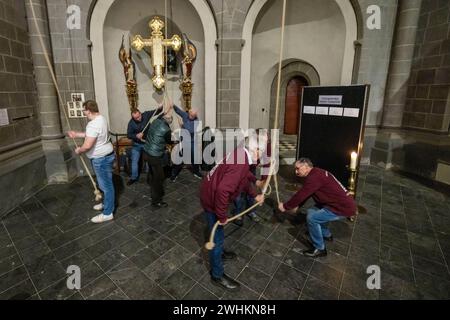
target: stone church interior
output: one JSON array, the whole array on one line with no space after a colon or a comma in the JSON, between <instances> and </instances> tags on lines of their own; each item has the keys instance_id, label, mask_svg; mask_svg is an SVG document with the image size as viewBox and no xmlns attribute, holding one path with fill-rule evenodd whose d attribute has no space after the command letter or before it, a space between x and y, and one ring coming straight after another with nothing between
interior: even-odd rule
<instances>
[{"instance_id":1,"label":"stone church interior","mask_svg":"<svg viewBox=\"0 0 450 320\"><path fill-rule=\"evenodd\" d=\"M0 300L450 300L450 0L103 0L0 0ZM191 163L195 152L213 147L227 150L212 163ZM252 144L251 134L240 144L233 132L268 132L263 147ZM174 133L180 128L201 142L174 141ZM173 150L193 150L182 164L174 162ZM242 153L243 164L232 164L226 155Z\"/></svg>"}]
</instances>

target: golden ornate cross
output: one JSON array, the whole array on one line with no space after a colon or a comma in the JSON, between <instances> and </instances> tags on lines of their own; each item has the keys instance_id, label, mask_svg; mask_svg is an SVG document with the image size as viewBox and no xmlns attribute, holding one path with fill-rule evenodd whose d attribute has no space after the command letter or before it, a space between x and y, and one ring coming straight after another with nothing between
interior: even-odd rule
<instances>
[{"instance_id":1,"label":"golden ornate cross","mask_svg":"<svg viewBox=\"0 0 450 320\"><path fill-rule=\"evenodd\" d=\"M151 59L154 72L152 79L154 85L158 90L165 86L164 72L165 60L164 51L164 47L172 47L174 51L178 51L181 47L182 43L181 38L177 35L173 35L172 39L164 39L162 31L164 27L164 23L157 15L149 22L149 26L152 30L150 39L144 39L139 35L135 35L132 40L131 45L135 50L140 51L145 47L151 47Z\"/></svg>"}]
</instances>

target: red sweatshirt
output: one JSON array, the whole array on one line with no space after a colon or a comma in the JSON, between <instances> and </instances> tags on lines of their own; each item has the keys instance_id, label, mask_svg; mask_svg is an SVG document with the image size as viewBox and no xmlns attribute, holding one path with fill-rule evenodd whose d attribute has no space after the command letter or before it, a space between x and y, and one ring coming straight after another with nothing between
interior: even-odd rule
<instances>
[{"instance_id":1,"label":"red sweatshirt","mask_svg":"<svg viewBox=\"0 0 450 320\"><path fill-rule=\"evenodd\" d=\"M229 205L241 192L245 192L255 198L256 192L252 187L250 175L253 176L249 169L249 163L246 152L243 148L238 148L229 154L204 177L200 189L200 198L202 207L207 211L214 212L221 222L225 222ZM245 164L237 164L237 159L244 160Z\"/></svg>"},{"instance_id":2,"label":"red sweatshirt","mask_svg":"<svg viewBox=\"0 0 450 320\"><path fill-rule=\"evenodd\" d=\"M286 210L290 210L300 205L311 196L312 196L317 204L327 208L337 215L346 216L353 216L356 212L356 204L354 200L351 196L347 195L347 191L337 179L329 172L319 168L313 168L305 179L303 187L288 201L284 203L284 207Z\"/></svg>"}]
</instances>

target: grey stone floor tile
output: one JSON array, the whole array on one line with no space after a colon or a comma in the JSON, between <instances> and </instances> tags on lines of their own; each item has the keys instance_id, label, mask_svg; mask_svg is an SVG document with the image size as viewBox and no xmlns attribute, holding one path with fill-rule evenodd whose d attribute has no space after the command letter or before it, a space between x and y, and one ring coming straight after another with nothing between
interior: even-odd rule
<instances>
[{"instance_id":1,"label":"grey stone floor tile","mask_svg":"<svg viewBox=\"0 0 450 320\"><path fill-rule=\"evenodd\" d=\"M209 272L209 268L208 257L207 255L201 256L203 255L195 255L192 257L180 267L181 272L182 271L193 279L197 280L197 281L201 279L203 276Z\"/></svg>"},{"instance_id":2,"label":"grey stone floor tile","mask_svg":"<svg viewBox=\"0 0 450 320\"><path fill-rule=\"evenodd\" d=\"M259 294L248 287L242 284L237 292L234 292L226 291L223 297L221 298L224 300L258 300L260 294Z\"/></svg>"},{"instance_id":3,"label":"grey stone floor tile","mask_svg":"<svg viewBox=\"0 0 450 320\"><path fill-rule=\"evenodd\" d=\"M345 293L350 295L358 299L375 300L379 298L379 291L375 290L368 289L366 285L366 279L360 278L350 274L346 273L345 272L344 276L341 290Z\"/></svg>"},{"instance_id":4,"label":"grey stone floor tile","mask_svg":"<svg viewBox=\"0 0 450 320\"><path fill-rule=\"evenodd\" d=\"M418 256L413 256L413 263L414 269L419 270L425 273L427 273L436 277L441 278L446 281L450 281L450 277L448 269L446 265L445 264L441 264L430 260L422 258Z\"/></svg>"},{"instance_id":5,"label":"grey stone floor tile","mask_svg":"<svg viewBox=\"0 0 450 320\"><path fill-rule=\"evenodd\" d=\"M177 270L170 276L166 280L161 283L161 287L172 296L176 299L180 299L184 297L193 287L197 282L179 270Z\"/></svg>"},{"instance_id":6,"label":"grey stone floor tile","mask_svg":"<svg viewBox=\"0 0 450 320\"><path fill-rule=\"evenodd\" d=\"M247 265L247 261L242 258L238 256L236 259L229 261L224 261L224 272L229 276L233 278L237 278L242 272Z\"/></svg>"},{"instance_id":7,"label":"grey stone floor tile","mask_svg":"<svg viewBox=\"0 0 450 320\"><path fill-rule=\"evenodd\" d=\"M155 230L151 228L149 228L147 229L141 233L138 234L134 236L143 243L147 245L154 241L160 237L161 237L161 234Z\"/></svg>"},{"instance_id":8,"label":"grey stone floor tile","mask_svg":"<svg viewBox=\"0 0 450 320\"><path fill-rule=\"evenodd\" d=\"M30 279L27 279L23 281L5 291L1 293L0 294L0 300L26 300L33 296L34 295L36 295L36 291Z\"/></svg>"},{"instance_id":9,"label":"grey stone floor tile","mask_svg":"<svg viewBox=\"0 0 450 320\"><path fill-rule=\"evenodd\" d=\"M164 254L176 246L176 243L169 238L165 236L162 236L151 243L147 246L159 255L163 255Z\"/></svg>"},{"instance_id":10,"label":"grey stone floor tile","mask_svg":"<svg viewBox=\"0 0 450 320\"><path fill-rule=\"evenodd\" d=\"M106 299L116 292L119 291L117 287L111 279L105 275L104 275L92 282L88 285L81 288L81 292L84 298L88 300L102 300Z\"/></svg>"},{"instance_id":11,"label":"grey stone floor tile","mask_svg":"<svg viewBox=\"0 0 450 320\"><path fill-rule=\"evenodd\" d=\"M67 283L67 278L65 277L47 287L39 292L39 295L42 300L64 300L70 297L75 294L77 290L73 290L68 288ZM82 288L83 286L83 281L81 284Z\"/></svg>"},{"instance_id":12,"label":"grey stone floor tile","mask_svg":"<svg viewBox=\"0 0 450 320\"><path fill-rule=\"evenodd\" d=\"M0 276L9 272L23 265L21 260L19 256L16 254L7 257L3 259L4 258L0 257Z\"/></svg>"},{"instance_id":13,"label":"grey stone floor tile","mask_svg":"<svg viewBox=\"0 0 450 320\"><path fill-rule=\"evenodd\" d=\"M343 276L343 271L340 271L320 262L317 259L314 263L312 268L310 272L310 276L312 276L316 278L321 280L330 286L338 289L340 287Z\"/></svg>"},{"instance_id":14,"label":"grey stone floor tile","mask_svg":"<svg viewBox=\"0 0 450 320\"><path fill-rule=\"evenodd\" d=\"M285 286L284 286L283 282L275 278L271 280L271 281L263 293L263 298L271 300L298 300L298 299L300 295L300 291L294 290Z\"/></svg>"},{"instance_id":15,"label":"grey stone floor tile","mask_svg":"<svg viewBox=\"0 0 450 320\"><path fill-rule=\"evenodd\" d=\"M261 294L266 287L270 281L270 276L263 273L255 269L250 267L246 267L242 272L237 279L240 283L242 283L250 288L254 291L260 294Z\"/></svg>"},{"instance_id":16,"label":"grey stone floor tile","mask_svg":"<svg viewBox=\"0 0 450 320\"><path fill-rule=\"evenodd\" d=\"M281 261L284 257L288 250L288 248L278 244L270 240L266 240L259 250L260 251L276 259Z\"/></svg>"},{"instance_id":17,"label":"grey stone floor tile","mask_svg":"<svg viewBox=\"0 0 450 320\"><path fill-rule=\"evenodd\" d=\"M249 263L248 265L268 275L273 275L274 273L277 269L279 265L281 260L277 259L276 259L272 256L269 255L262 251L258 251Z\"/></svg>"},{"instance_id":18,"label":"grey stone floor tile","mask_svg":"<svg viewBox=\"0 0 450 320\"><path fill-rule=\"evenodd\" d=\"M290 289L301 292L304 286L308 274L305 273L290 267L282 263L273 277L278 280L285 286Z\"/></svg>"},{"instance_id":19,"label":"grey stone floor tile","mask_svg":"<svg viewBox=\"0 0 450 320\"><path fill-rule=\"evenodd\" d=\"M337 300L339 296L339 289L328 285L327 283L320 280L310 275L307 280L304 288L302 292L301 300L304 300L304 296L305 296L313 300Z\"/></svg>"},{"instance_id":20,"label":"grey stone floor tile","mask_svg":"<svg viewBox=\"0 0 450 320\"><path fill-rule=\"evenodd\" d=\"M183 299L188 300L214 300L218 299L215 295L208 290L204 288L199 284L196 284L183 298Z\"/></svg>"},{"instance_id":21,"label":"grey stone floor tile","mask_svg":"<svg viewBox=\"0 0 450 320\"><path fill-rule=\"evenodd\" d=\"M60 260L60 263L63 268L66 268L71 265L76 265L80 267L84 266L92 261L91 257L86 253L86 252L82 251L62 260Z\"/></svg>"},{"instance_id":22,"label":"grey stone floor tile","mask_svg":"<svg viewBox=\"0 0 450 320\"><path fill-rule=\"evenodd\" d=\"M160 256L151 249L147 247L144 248L140 250L130 257L130 259L138 268L143 269L150 265L157 260Z\"/></svg>"}]
</instances>

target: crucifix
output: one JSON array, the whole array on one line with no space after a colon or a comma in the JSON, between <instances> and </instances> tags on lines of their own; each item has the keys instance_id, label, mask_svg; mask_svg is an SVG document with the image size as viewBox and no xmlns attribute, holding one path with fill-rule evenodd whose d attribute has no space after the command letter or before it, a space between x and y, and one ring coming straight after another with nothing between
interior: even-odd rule
<instances>
[{"instance_id":1,"label":"crucifix","mask_svg":"<svg viewBox=\"0 0 450 320\"><path fill-rule=\"evenodd\" d=\"M164 73L165 60L164 55L164 51L165 47L171 47L174 51L178 51L181 47L182 43L181 38L177 35L173 35L171 39L164 39L162 31L164 27L164 23L157 15L149 22L149 26L152 31L149 39L142 38L141 35L135 35L132 40L131 45L135 50L140 51L145 47L151 47L151 59L154 72L152 79L154 86L158 89L163 88L165 84Z\"/></svg>"}]
</instances>

